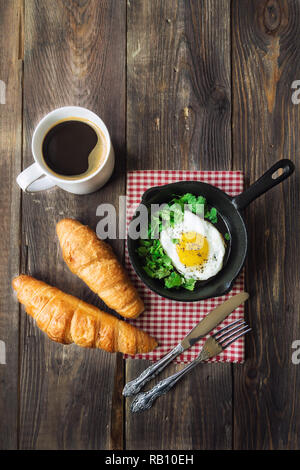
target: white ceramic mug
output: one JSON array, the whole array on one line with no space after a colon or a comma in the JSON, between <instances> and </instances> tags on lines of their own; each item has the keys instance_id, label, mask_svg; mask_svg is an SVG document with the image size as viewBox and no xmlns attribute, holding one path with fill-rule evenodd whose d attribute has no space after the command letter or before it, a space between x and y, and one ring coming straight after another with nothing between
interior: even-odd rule
<instances>
[{"instance_id":1,"label":"white ceramic mug","mask_svg":"<svg viewBox=\"0 0 300 470\"><path fill-rule=\"evenodd\" d=\"M115 159L110 137L109 133L104 123L96 114L89 110L81 107L72 106L68 106L53 110L40 121L34 132L32 139L32 151L35 162L18 175L17 182L21 189L27 192L34 192L49 189L55 186L60 187L68 192L79 195L92 193L104 185L108 180L113 172ZM71 180L60 176L56 176L47 168L42 155L42 146L43 140L49 129L59 121L63 119L72 117L82 118L90 121L100 128L106 141L106 154L103 162L97 170L91 174L85 177Z\"/></svg>"}]
</instances>

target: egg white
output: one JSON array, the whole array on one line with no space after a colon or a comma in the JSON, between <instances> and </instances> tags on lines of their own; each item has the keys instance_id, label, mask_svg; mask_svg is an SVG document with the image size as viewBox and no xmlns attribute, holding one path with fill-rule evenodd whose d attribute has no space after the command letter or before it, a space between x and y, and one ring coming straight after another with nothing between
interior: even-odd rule
<instances>
[{"instance_id":1,"label":"egg white","mask_svg":"<svg viewBox=\"0 0 300 470\"><path fill-rule=\"evenodd\" d=\"M160 235L160 241L164 250L171 260L176 269L187 279L206 280L215 275L222 269L225 252L225 246L223 238L219 231L209 222L201 218L197 215L188 210L185 210L183 221L173 227L169 227L163 230ZM207 258L206 262L198 266L185 266L180 260L176 248L176 244L172 242L172 239L180 239L182 234L189 232L195 232L207 238L209 246L208 258Z\"/></svg>"}]
</instances>

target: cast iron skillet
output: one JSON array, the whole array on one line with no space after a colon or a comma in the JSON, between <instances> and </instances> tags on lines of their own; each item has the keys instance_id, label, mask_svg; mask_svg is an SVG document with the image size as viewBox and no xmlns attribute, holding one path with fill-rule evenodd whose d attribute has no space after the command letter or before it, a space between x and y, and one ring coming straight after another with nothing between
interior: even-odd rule
<instances>
[{"instance_id":1,"label":"cast iron skillet","mask_svg":"<svg viewBox=\"0 0 300 470\"><path fill-rule=\"evenodd\" d=\"M218 222L216 226L223 235L227 232L230 234L230 240L226 251L223 268L217 275L207 281L197 283L194 291L189 291L183 288L177 289L166 289L162 281L150 278L142 268L142 261L136 252L138 245L138 240L133 240L128 236L127 241L130 260L137 274L149 288L161 296L171 299L185 302L202 300L223 295L230 291L234 281L240 272L244 264L247 252L248 243L246 225L240 212L258 197L290 176L294 171L294 165L289 159L282 159L272 166L267 172L245 191L237 196L231 197L216 187L199 181L182 181L148 189L143 195L141 203L148 207L152 204L161 204L169 202L174 196L184 194L189 192L197 196L201 195L205 197L209 205L216 208L218 212ZM139 207L134 215L132 220L139 215Z\"/></svg>"}]
</instances>

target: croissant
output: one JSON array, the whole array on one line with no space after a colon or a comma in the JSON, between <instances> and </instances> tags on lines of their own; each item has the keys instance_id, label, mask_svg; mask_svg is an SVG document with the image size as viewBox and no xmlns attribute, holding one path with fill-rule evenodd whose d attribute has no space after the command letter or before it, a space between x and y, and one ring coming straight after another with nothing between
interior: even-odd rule
<instances>
[{"instance_id":1,"label":"croissant","mask_svg":"<svg viewBox=\"0 0 300 470\"><path fill-rule=\"evenodd\" d=\"M136 318L144 309L144 305L136 290L130 281L124 269L119 262L111 247L106 242L99 240L94 232L88 227L73 219L62 219L56 226L57 233L62 250L63 257L70 270L84 281L89 287L93 291L111 308L123 316L129 318Z\"/></svg>"},{"instance_id":2,"label":"croissant","mask_svg":"<svg viewBox=\"0 0 300 470\"><path fill-rule=\"evenodd\" d=\"M157 346L157 342L151 336L126 322L106 313L91 305L80 300L28 275L20 275L13 280L12 284L17 293L19 301L25 305L27 313L35 319L39 328L47 334L49 338L57 342L65 344L75 343L80 346L88 348L100 348L110 352L120 352L129 354L144 353L151 351Z\"/></svg>"}]
</instances>

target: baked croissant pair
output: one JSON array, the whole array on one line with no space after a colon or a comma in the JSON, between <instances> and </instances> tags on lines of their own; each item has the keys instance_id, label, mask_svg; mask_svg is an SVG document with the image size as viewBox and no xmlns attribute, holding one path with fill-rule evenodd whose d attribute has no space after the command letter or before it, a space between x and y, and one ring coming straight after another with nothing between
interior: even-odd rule
<instances>
[{"instance_id":1,"label":"baked croissant pair","mask_svg":"<svg viewBox=\"0 0 300 470\"><path fill-rule=\"evenodd\" d=\"M13 280L13 287L16 291L20 302L25 305L27 313L35 319L39 328L47 334L52 340L65 344L75 343L80 346L100 348L110 352L120 352L130 354L143 353L151 351L157 346L157 342L151 336L126 322L100 310L93 306L27 275L20 275ZM123 268L118 261L111 247L106 243L98 239L95 233L88 227L73 219L63 219L57 225L57 232L64 259L71 271L76 274L96 293L101 297L108 306L127 318L136 318L144 309L143 303Z\"/></svg>"}]
</instances>

